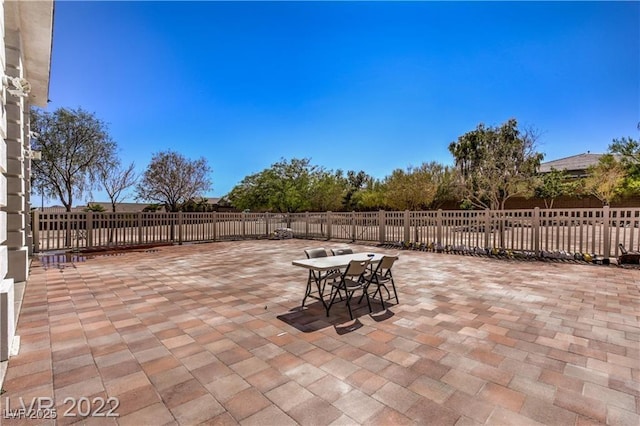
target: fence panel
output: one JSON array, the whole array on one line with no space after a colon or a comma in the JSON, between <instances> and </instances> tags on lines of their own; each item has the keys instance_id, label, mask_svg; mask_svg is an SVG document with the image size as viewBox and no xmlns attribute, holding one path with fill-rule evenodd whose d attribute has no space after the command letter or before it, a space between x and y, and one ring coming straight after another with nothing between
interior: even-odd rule
<instances>
[{"instance_id":1,"label":"fence panel","mask_svg":"<svg viewBox=\"0 0 640 426\"><path fill-rule=\"evenodd\" d=\"M267 213L266 215L268 219L269 232L270 236L276 229L286 228L290 228L291 219L289 214L285 213Z\"/></svg>"},{"instance_id":2,"label":"fence panel","mask_svg":"<svg viewBox=\"0 0 640 426\"><path fill-rule=\"evenodd\" d=\"M209 212L190 212L188 213L182 213L181 228L181 241L186 242L198 242L213 241L215 238L215 233L214 229L216 222L215 213Z\"/></svg>"},{"instance_id":3,"label":"fence panel","mask_svg":"<svg viewBox=\"0 0 640 426\"><path fill-rule=\"evenodd\" d=\"M355 233L354 241L371 242L375 242L380 241L380 229L379 216L378 212L359 212L353 214L353 230Z\"/></svg>"},{"instance_id":4,"label":"fence panel","mask_svg":"<svg viewBox=\"0 0 640 426\"><path fill-rule=\"evenodd\" d=\"M544 252L587 253L604 254L605 238L604 231L604 209L554 209L552 210L540 210L540 249Z\"/></svg>"},{"instance_id":5,"label":"fence panel","mask_svg":"<svg viewBox=\"0 0 640 426\"><path fill-rule=\"evenodd\" d=\"M354 213L350 212L332 212L330 216L330 230L332 239L341 240L355 241L355 230Z\"/></svg>"},{"instance_id":6,"label":"fence panel","mask_svg":"<svg viewBox=\"0 0 640 426\"><path fill-rule=\"evenodd\" d=\"M321 212L288 214L216 212L206 213L171 213L165 212L131 213L39 212L33 215L34 251L42 251L159 243L170 243L267 238L280 228L291 228L296 238L328 239L367 242L414 244L424 247L442 246L454 249L509 250L542 253L588 253L608 257L620 255L620 245L627 250L640 251L640 208L605 208L598 209L549 209L485 211Z\"/></svg>"},{"instance_id":7,"label":"fence panel","mask_svg":"<svg viewBox=\"0 0 640 426\"><path fill-rule=\"evenodd\" d=\"M327 239L329 234L329 226L327 217L331 215L331 213L319 212L308 212L306 213L293 213L289 214L290 220L290 226L282 226L292 229L295 236L300 238L319 239Z\"/></svg>"},{"instance_id":8,"label":"fence panel","mask_svg":"<svg viewBox=\"0 0 640 426\"><path fill-rule=\"evenodd\" d=\"M385 234L383 239L382 239L384 243L400 243L404 242L404 230L405 216L404 212L393 211L391 212L385 212L384 220L384 224Z\"/></svg>"},{"instance_id":9,"label":"fence panel","mask_svg":"<svg viewBox=\"0 0 640 426\"><path fill-rule=\"evenodd\" d=\"M457 250L464 249L472 249L478 247L485 247L486 225L486 213L483 211L439 211L434 231L435 237L432 242L445 246L453 247Z\"/></svg>"},{"instance_id":10,"label":"fence panel","mask_svg":"<svg viewBox=\"0 0 640 426\"><path fill-rule=\"evenodd\" d=\"M611 248L611 250L614 256L621 254L620 245L629 251L640 251L640 209L618 208L611 208L610 213Z\"/></svg>"}]
</instances>

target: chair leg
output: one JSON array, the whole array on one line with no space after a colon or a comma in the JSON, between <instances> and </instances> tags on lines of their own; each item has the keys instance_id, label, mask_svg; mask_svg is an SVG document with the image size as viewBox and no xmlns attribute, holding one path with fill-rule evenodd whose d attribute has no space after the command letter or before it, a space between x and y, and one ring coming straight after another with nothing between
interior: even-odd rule
<instances>
[{"instance_id":1,"label":"chair leg","mask_svg":"<svg viewBox=\"0 0 640 426\"><path fill-rule=\"evenodd\" d=\"M385 285L379 285L377 291L379 295L381 304L383 310L387 310L386 309L383 297L381 291L381 287ZM375 292L374 295L375 297Z\"/></svg>"},{"instance_id":2,"label":"chair leg","mask_svg":"<svg viewBox=\"0 0 640 426\"><path fill-rule=\"evenodd\" d=\"M332 296L328 305L326 305L326 315L328 318L330 309L334 302L337 295L339 294L341 285L340 287L340 284L334 293L333 289L334 291L334 287L332 285Z\"/></svg>"},{"instance_id":3,"label":"chair leg","mask_svg":"<svg viewBox=\"0 0 640 426\"><path fill-rule=\"evenodd\" d=\"M329 317L329 313L331 306L332 306L335 299L336 293L333 293L333 295L330 300L330 302L326 307L326 316Z\"/></svg>"},{"instance_id":4,"label":"chair leg","mask_svg":"<svg viewBox=\"0 0 640 426\"><path fill-rule=\"evenodd\" d=\"M395 284L393 278L391 280L392 287L396 301L397 304L399 304L398 294L397 293Z\"/></svg>"},{"instance_id":5,"label":"chair leg","mask_svg":"<svg viewBox=\"0 0 640 426\"><path fill-rule=\"evenodd\" d=\"M358 301L358 305L359 304L361 303L363 298L365 295L365 293L368 293L368 289L372 283L373 284L375 285L377 284L373 282L373 278L364 286L363 293L360 297ZM377 282L377 279L376 280Z\"/></svg>"},{"instance_id":6,"label":"chair leg","mask_svg":"<svg viewBox=\"0 0 640 426\"><path fill-rule=\"evenodd\" d=\"M364 289L363 290L364 294L366 297L369 310L369 313L372 313L372 308L370 302L369 294L367 293L366 288Z\"/></svg>"},{"instance_id":7,"label":"chair leg","mask_svg":"<svg viewBox=\"0 0 640 426\"><path fill-rule=\"evenodd\" d=\"M347 297L346 302L349 314L351 319L353 320L352 309L351 311L350 301L353 295L354 291L353 290L350 294L345 288L345 290L347 293Z\"/></svg>"}]
</instances>

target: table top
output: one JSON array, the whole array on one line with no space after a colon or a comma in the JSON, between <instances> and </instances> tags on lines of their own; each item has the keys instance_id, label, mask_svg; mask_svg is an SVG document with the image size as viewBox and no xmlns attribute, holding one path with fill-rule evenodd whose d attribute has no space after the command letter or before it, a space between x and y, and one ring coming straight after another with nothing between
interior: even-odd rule
<instances>
[{"instance_id":1,"label":"table top","mask_svg":"<svg viewBox=\"0 0 640 426\"><path fill-rule=\"evenodd\" d=\"M385 254L370 252L363 252L361 253L357 253L333 256L321 257L317 258L294 260L292 263L293 265L315 270L322 271L340 268L348 266L349 262L352 260L371 260L372 263L376 263L380 261ZM372 254L374 256L368 256L368 254Z\"/></svg>"}]
</instances>

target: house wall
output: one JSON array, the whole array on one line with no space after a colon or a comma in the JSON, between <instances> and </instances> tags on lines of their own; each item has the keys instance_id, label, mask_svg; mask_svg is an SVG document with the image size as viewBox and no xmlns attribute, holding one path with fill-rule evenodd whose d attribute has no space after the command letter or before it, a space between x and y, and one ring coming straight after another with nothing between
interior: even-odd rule
<instances>
[{"instance_id":1,"label":"house wall","mask_svg":"<svg viewBox=\"0 0 640 426\"><path fill-rule=\"evenodd\" d=\"M32 247L32 235L30 227L30 194L31 160L29 114L31 104L42 107L47 106L53 23L53 1L0 1L0 361L5 361L10 354L15 330L16 315L14 300L14 283L27 281L29 269L29 258ZM23 96L10 93L5 82L5 77L12 78L17 77L26 79L31 84L31 90Z\"/></svg>"},{"instance_id":2,"label":"house wall","mask_svg":"<svg viewBox=\"0 0 640 426\"><path fill-rule=\"evenodd\" d=\"M593 196L575 197L563 196L557 198L553 204L553 208L566 209L603 208L602 202ZM505 209L519 209L546 208L543 199L535 198L514 197L508 200L505 204ZM610 207L614 208L619 207L623 208L628 207L635 208L640 206L640 196L634 196L617 200L611 203ZM439 207L443 210L455 210L460 209L460 202L450 201Z\"/></svg>"},{"instance_id":3,"label":"house wall","mask_svg":"<svg viewBox=\"0 0 640 426\"><path fill-rule=\"evenodd\" d=\"M0 91L0 207L0 252L0 361L8 360L11 345L15 331L15 324L11 320L14 315L13 307L14 281L8 276L9 258L7 241L8 233L8 216L6 211L8 206L8 183L11 179L8 169L9 157L13 152L13 146L9 147L7 141L6 92L3 85ZM0 76L4 75L6 68L4 2L0 2L0 16L4 19L0 19L0 32L2 36L0 40Z\"/></svg>"},{"instance_id":4,"label":"house wall","mask_svg":"<svg viewBox=\"0 0 640 426\"><path fill-rule=\"evenodd\" d=\"M7 238L5 243L8 250L8 276L16 281L26 281L28 273L28 264L29 250L27 246L27 239L29 219L28 215L30 204L29 196L30 190L30 161L25 154L29 152L28 129L28 103L25 98L11 95L4 89L3 93L5 102L7 161L6 177L7 181L7 203L5 208L7 224ZM5 74L11 77L25 77L22 56L20 32L5 29Z\"/></svg>"}]
</instances>

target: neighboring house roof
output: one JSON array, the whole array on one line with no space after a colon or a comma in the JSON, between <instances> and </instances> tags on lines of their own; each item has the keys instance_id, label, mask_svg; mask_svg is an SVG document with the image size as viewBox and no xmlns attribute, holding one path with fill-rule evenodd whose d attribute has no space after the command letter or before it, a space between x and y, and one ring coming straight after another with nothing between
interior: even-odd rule
<instances>
[{"instance_id":1,"label":"neighboring house roof","mask_svg":"<svg viewBox=\"0 0 640 426\"><path fill-rule=\"evenodd\" d=\"M604 154L598 154L584 153L551 161L540 164L539 173L546 173L550 172L552 168L560 171L565 170L568 172L581 172L597 164L599 160Z\"/></svg>"},{"instance_id":2,"label":"neighboring house roof","mask_svg":"<svg viewBox=\"0 0 640 426\"><path fill-rule=\"evenodd\" d=\"M139 212L149 205L149 203L116 203L116 212ZM95 205L100 205L108 212L112 212L112 206L110 202L91 202L88 204Z\"/></svg>"},{"instance_id":3,"label":"neighboring house roof","mask_svg":"<svg viewBox=\"0 0 640 426\"><path fill-rule=\"evenodd\" d=\"M146 207L150 205L149 203L116 203L116 212L140 212ZM66 210L63 206L55 205L57 206L44 207L42 210L50 213L65 212ZM112 207L110 202L95 202L93 201L88 204L95 205L100 205L104 208L106 212L111 212ZM208 198L207 203L211 205L217 205L221 198L218 197L214 198ZM72 208L72 212L80 212L85 211L86 206L79 205Z\"/></svg>"},{"instance_id":4,"label":"neighboring house roof","mask_svg":"<svg viewBox=\"0 0 640 426\"><path fill-rule=\"evenodd\" d=\"M116 212L137 212L141 211L146 207L150 205L149 203L116 203ZM106 211L110 212L112 209L111 202L90 202L90 204L95 205L101 205ZM211 205L217 205L220 199L221 198L207 198L207 203Z\"/></svg>"}]
</instances>

